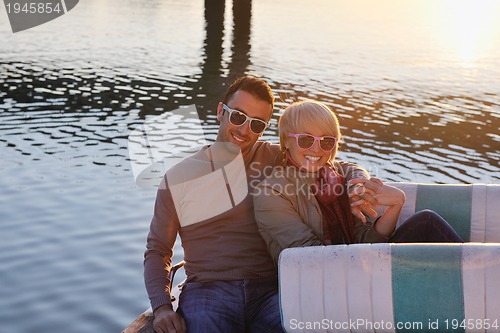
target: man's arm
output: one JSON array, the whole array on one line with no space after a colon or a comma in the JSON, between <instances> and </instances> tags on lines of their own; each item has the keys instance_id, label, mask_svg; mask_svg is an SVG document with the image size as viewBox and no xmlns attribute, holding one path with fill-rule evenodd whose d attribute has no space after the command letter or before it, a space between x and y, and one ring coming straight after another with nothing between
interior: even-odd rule
<instances>
[{"instance_id":1,"label":"man's arm","mask_svg":"<svg viewBox=\"0 0 500 333\"><path fill-rule=\"evenodd\" d=\"M147 249L144 256L144 278L146 287L155 317L153 324L155 331L160 333L172 331L177 332L186 332L185 322L172 308L170 297L170 280L169 276L171 265L174 245L179 228L179 222L171 196L165 178L164 179L158 190L154 210L154 215L151 222L150 231L147 238Z\"/></svg>"},{"instance_id":2,"label":"man's arm","mask_svg":"<svg viewBox=\"0 0 500 333\"><path fill-rule=\"evenodd\" d=\"M365 169L358 165L354 163L341 161L336 161L335 164L336 164L335 168L341 168L337 171L345 178L346 182L347 182L352 179L362 178L369 179L370 179L370 175L369 174Z\"/></svg>"}]
</instances>

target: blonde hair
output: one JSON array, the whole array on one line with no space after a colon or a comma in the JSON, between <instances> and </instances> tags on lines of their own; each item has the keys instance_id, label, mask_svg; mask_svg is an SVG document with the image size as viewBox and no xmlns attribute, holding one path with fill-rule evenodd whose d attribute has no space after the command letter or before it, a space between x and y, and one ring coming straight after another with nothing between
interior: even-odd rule
<instances>
[{"instance_id":1,"label":"blonde hair","mask_svg":"<svg viewBox=\"0 0 500 333\"><path fill-rule=\"evenodd\" d=\"M318 128L326 136L333 136L337 138L337 145L333 152L332 159L336 154L339 140L341 139L341 134L338 119L336 115L326 104L313 100L304 100L290 104L284 111L279 120L278 125L280 141L280 149L285 152L289 133L307 133L307 128Z\"/></svg>"}]
</instances>

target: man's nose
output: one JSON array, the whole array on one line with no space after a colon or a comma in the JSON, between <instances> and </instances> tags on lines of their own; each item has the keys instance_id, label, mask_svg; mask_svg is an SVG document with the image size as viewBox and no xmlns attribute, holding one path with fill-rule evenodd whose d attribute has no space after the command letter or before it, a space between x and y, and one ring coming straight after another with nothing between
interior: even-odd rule
<instances>
[{"instance_id":1,"label":"man's nose","mask_svg":"<svg viewBox=\"0 0 500 333\"><path fill-rule=\"evenodd\" d=\"M252 133L250 129L250 121L246 121L243 125L240 126L239 132L241 132L243 134L247 135Z\"/></svg>"}]
</instances>

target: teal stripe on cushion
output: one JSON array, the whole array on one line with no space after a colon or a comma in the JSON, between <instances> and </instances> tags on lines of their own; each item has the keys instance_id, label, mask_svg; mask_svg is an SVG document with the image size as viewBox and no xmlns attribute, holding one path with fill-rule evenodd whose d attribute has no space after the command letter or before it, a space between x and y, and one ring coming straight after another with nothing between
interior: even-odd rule
<instances>
[{"instance_id":1,"label":"teal stripe on cushion","mask_svg":"<svg viewBox=\"0 0 500 333\"><path fill-rule=\"evenodd\" d=\"M421 185L418 186L416 201L416 212L425 209L430 209L436 212L448 221L461 238L466 242L470 241L472 198L472 185Z\"/></svg>"},{"instance_id":2,"label":"teal stripe on cushion","mask_svg":"<svg viewBox=\"0 0 500 333\"><path fill-rule=\"evenodd\" d=\"M412 323L422 323L421 331L432 332L451 332L451 320L456 319L460 322L464 319L463 289L461 271L461 245L454 245L422 244L418 245L406 244L392 244L392 277L393 303L395 326L399 323L406 325L415 325ZM396 332L416 332L415 326L408 329L396 327ZM435 323L437 319L438 327L429 327L430 323ZM465 332L462 328L452 332ZM446 320L448 320L448 331L446 327Z\"/></svg>"}]
</instances>

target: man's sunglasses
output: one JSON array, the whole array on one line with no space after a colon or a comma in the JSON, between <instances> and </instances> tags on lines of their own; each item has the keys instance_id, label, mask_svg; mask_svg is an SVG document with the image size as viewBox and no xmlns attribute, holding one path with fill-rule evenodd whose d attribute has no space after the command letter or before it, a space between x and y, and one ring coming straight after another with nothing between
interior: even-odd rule
<instances>
[{"instance_id":1,"label":"man's sunglasses","mask_svg":"<svg viewBox=\"0 0 500 333\"><path fill-rule=\"evenodd\" d=\"M240 126L244 125L248 121L250 121L250 130L255 134L260 134L270 125L264 121L260 119L254 118L248 116L244 113L238 110L229 108L226 104L222 104L223 110L229 112L229 121L232 125L236 126Z\"/></svg>"},{"instance_id":2,"label":"man's sunglasses","mask_svg":"<svg viewBox=\"0 0 500 333\"><path fill-rule=\"evenodd\" d=\"M313 146L316 141L319 141L319 145L322 150L326 152L332 151L335 147L337 142L337 138L332 136L325 136L319 137L307 134L301 134L289 133L288 137L295 137L296 139L297 146L302 149L309 149Z\"/></svg>"}]
</instances>

